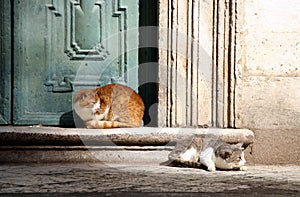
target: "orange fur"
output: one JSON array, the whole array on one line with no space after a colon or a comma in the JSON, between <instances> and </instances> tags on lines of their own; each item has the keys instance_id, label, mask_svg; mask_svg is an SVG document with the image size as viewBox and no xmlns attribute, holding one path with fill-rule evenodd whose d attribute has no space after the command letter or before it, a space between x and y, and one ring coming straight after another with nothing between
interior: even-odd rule
<instances>
[{"instance_id":1,"label":"orange fur","mask_svg":"<svg viewBox=\"0 0 300 197\"><path fill-rule=\"evenodd\" d=\"M76 112L86 123L86 128L107 128L130 127L139 127L142 121L144 113L144 104L141 98L135 91L128 87L123 85L117 84L110 84L99 88L86 90L82 90L76 93L74 97L73 102L74 108Z\"/></svg>"}]
</instances>

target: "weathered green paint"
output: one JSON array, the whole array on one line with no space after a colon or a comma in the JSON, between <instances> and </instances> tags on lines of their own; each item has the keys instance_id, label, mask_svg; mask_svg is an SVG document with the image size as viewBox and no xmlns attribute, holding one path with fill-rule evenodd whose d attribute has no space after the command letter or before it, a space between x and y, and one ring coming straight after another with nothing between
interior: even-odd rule
<instances>
[{"instance_id":1,"label":"weathered green paint","mask_svg":"<svg viewBox=\"0 0 300 197\"><path fill-rule=\"evenodd\" d=\"M10 108L11 110L11 42L10 35L11 31L10 27L10 1L5 0L7 1L0 1L0 124L10 124L11 122L11 113Z\"/></svg>"},{"instance_id":2,"label":"weathered green paint","mask_svg":"<svg viewBox=\"0 0 300 197\"><path fill-rule=\"evenodd\" d=\"M138 85L138 29L131 30L138 27L138 0L111 0L101 1L49 0L43 1L39 0L17 1L13 2L14 16L14 48L13 55L14 61L13 88L13 123L17 125L32 124L58 125L71 123L72 113L72 95L75 90L87 87L91 88L109 83L113 81L123 82L136 89ZM125 30L130 30L131 34L127 35Z\"/></svg>"}]
</instances>

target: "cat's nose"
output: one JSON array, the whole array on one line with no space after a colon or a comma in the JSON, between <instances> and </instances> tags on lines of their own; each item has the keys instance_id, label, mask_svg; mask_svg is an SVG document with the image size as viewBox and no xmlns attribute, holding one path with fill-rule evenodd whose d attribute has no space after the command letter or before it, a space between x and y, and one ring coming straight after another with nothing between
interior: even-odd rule
<instances>
[{"instance_id":1,"label":"cat's nose","mask_svg":"<svg viewBox=\"0 0 300 197\"><path fill-rule=\"evenodd\" d=\"M95 110L95 114L99 114L103 113L103 111L102 113L100 108L98 108Z\"/></svg>"},{"instance_id":2,"label":"cat's nose","mask_svg":"<svg viewBox=\"0 0 300 197\"><path fill-rule=\"evenodd\" d=\"M99 113L100 112L100 108L95 108L92 110L94 114Z\"/></svg>"}]
</instances>

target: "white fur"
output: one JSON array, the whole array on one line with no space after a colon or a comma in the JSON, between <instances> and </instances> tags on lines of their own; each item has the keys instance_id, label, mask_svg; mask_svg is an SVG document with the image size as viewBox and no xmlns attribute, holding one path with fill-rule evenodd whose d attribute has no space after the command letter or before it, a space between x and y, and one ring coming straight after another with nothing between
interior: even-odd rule
<instances>
[{"instance_id":1,"label":"white fur","mask_svg":"<svg viewBox=\"0 0 300 197\"><path fill-rule=\"evenodd\" d=\"M74 106L73 105L75 111L83 121L87 121L93 119L93 114L91 110L92 109L86 108L84 108L80 106L79 101L75 103Z\"/></svg>"},{"instance_id":2,"label":"white fur","mask_svg":"<svg viewBox=\"0 0 300 197\"><path fill-rule=\"evenodd\" d=\"M240 162L239 163L240 167L241 166L245 165L246 161L244 156L244 152L242 152L242 158Z\"/></svg>"},{"instance_id":3,"label":"white fur","mask_svg":"<svg viewBox=\"0 0 300 197\"><path fill-rule=\"evenodd\" d=\"M95 115L95 119L99 121L103 120L107 120L107 116L109 111L109 107L107 107L104 112L103 114L97 114Z\"/></svg>"},{"instance_id":4,"label":"white fur","mask_svg":"<svg viewBox=\"0 0 300 197\"><path fill-rule=\"evenodd\" d=\"M214 151L212 147L210 147L201 152L200 157L200 162L207 167L209 171L215 171L216 169L216 167L222 169L228 169L239 168L242 170L247 170L245 169L247 168L243 167L246 162L245 158L244 157L244 153L242 153L242 158L240 162L237 165L228 163L223 159L219 157L216 157Z\"/></svg>"},{"instance_id":5,"label":"white fur","mask_svg":"<svg viewBox=\"0 0 300 197\"><path fill-rule=\"evenodd\" d=\"M197 150L194 148L192 148L190 149L183 154L181 155L181 159L187 161L192 161L196 160L198 156L197 154Z\"/></svg>"},{"instance_id":6,"label":"white fur","mask_svg":"<svg viewBox=\"0 0 300 197\"><path fill-rule=\"evenodd\" d=\"M207 166L208 170L211 171L215 171L216 169L215 164L214 160L215 162L215 156L214 151L212 147L210 147L201 152L200 157L200 161L203 165Z\"/></svg>"},{"instance_id":7,"label":"white fur","mask_svg":"<svg viewBox=\"0 0 300 197\"><path fill-rule=\"evenodd\" d=\"M217 157L215 160L215 165L217 168L224 169L232 169L236 166L231 165L224 160L223 158Z\"/></svg>"},{"instance_id":8,"label":"white fur","mask_svg":"<svg viewBox=\"0 0 300 197\"><path fill-rule=\"evenodd\" d=\"M80 117L83 121L93 120L93 119L98 120L100 120L98 121L107 119L107 114L108 116L109 109L108 107L106 108L104 113L102 114L97 115L95 114L96 112L100 107L100 101L99 101L91 108L81 107L78 100L78 102L75 103L73 107L76 112Z\"/></svg>"},{"instance_id":9,"label":"white fur","mask_svg":"<svg viewBox=\"0 0 300 197\"><path fill-rule=\"evenodd\" d=\"M109 113L109 108L107 107L104 112L103 114L95 114L97 111L98 109L99 111L100 105L100 101L96 102L98 103L95 103L92 109L92 113L96 115L95 116L95 118L94 116L95 120L102 121L100 120L105 120L107 119L108 111Z\"/></svg>"},{"instance_id":10,"label":"white fur","mask_svg":"<svg viewBox=\"0 0 300 197\"><path fill-rule=\"evenodd\" d=\"M99 101L93 105L92 112L95 113L96 113L96 112L100 107L100 101Z\"/></svg>"}]
</instances>

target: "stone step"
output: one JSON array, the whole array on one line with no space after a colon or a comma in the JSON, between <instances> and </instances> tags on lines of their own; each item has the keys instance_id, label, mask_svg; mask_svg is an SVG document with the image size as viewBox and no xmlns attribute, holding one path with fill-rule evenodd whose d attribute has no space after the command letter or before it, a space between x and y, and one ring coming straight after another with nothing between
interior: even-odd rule
<instances>
[{"instance_id":1,"label":"stone step","mask_svg":"<svg viewBox=\"0 0 300 197\"><path fill-rule=\"evenodd\" d=\"M215 134L228 143L234 143L243 142L246 146L254 142L254 135L252 131L245 129L231 129L205 128L155 128L151 127L131 128L107 129L95 129L73 128L45 127L8 127L0 127L0 142L1 146L6 145L49 145L67 146L90 145L128 145L149 146L154 145L165 145L174 142L180 137L191 134Z\"/></svg>"},{"instance_id":2,"label":"stone step","mask_svg":"<svg viewBox=\"0 0 300 197\"><path fill-rule=\"evenodd\" d=\"M38 163L61 162L100 162L108 165L122 163L122 164L133 163L153 163L158 164L166 161L170 152L173 148L177 140L184 136L192 134L215 134L227 142L232 143L243 142L246 146L254 142L254 136L252 131L239 129L200 129L186 128L182 129L166 128L145 128L107 129L105 130L74 128L42 127L0 127L0 163Z\"/></svg>"},{"instance_id":3,"label":"stone step","mask_svg":"<svg viewBox=\"0 0 300 197\"><path fill-rule=\"evenodd\" d=\"M0 146L0 163L48 163L71 162L99 162L108 165L113 165L120 164L124 165L137 164L158 164L167 161L168 155L174 147L172 146L143 146L145 147L137 146Z\"/></svg>"}]
</instances>

